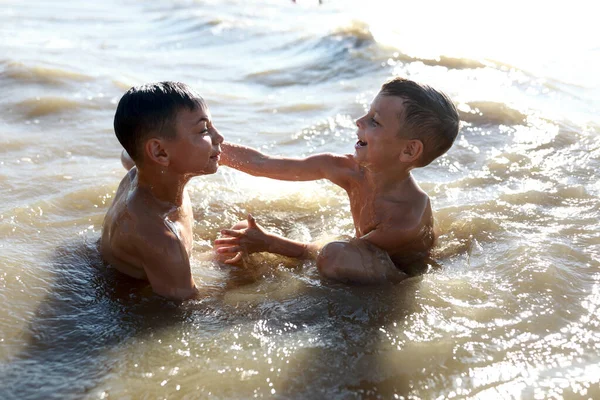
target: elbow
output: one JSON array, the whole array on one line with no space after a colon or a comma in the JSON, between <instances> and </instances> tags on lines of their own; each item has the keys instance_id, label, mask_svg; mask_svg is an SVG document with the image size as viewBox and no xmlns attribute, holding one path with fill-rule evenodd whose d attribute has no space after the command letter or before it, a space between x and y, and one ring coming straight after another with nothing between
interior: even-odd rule
<instances>
[{"instance_id":1,"label":"elbow","mask_svg":"<svg viewBox=\"0 0 600 400\"><path fill-rule=\"evenodd\" d=\"M198 292L197 288L194 284L192 287L184 288L174 288L156 287L152 287L154 293L169 300L178 302L188 300L196 297Z\"/></svg>"},{"instance_id":2,"label":"elbow","mask_svg":"<svg viewBox=\"0 0 600 400\"><path fill-rule=\"evenodd\" d=\"M178 289L172 298L175 300L180 301L188 300L192 299L196 297L198 293L198 290L195 284L191 287Z\"/></svg>"}]
</instances>

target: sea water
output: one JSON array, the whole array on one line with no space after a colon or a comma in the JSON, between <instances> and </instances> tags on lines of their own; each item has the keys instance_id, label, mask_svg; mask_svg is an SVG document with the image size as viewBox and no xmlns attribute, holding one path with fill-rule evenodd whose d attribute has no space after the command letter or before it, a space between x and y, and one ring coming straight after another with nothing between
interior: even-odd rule
<instances>
[{"instance_id":1,"label":"sea water","mask_svg":"<svg viewBox=\"0 0 600 400\"><path fill-rule=\"evenodd\" d=\"M225 398L596 398L600 397L600 186L597 171L600 167L600 34L589 2L413 2L310 0L117 1L89 2L7 0L0 8L0 399L73 398ZM228 141L249 145L271 154L300 157L321 152L352 153L356 137L355 120L362 115L383 82L394 76L405 76L448 92L460 111L462 127L453 149L429 166L413 173L431 199L440 236L430 273L386 287L351 287L320 280L314 264L267 255L253 255L255 267L250 272L202 260L220 231L252 213L266 229L300 240L320 240L354 234L346 193L327 182L289 183L251 177L222 166L215 175L196 177L188 184L195 212L193 275L201 291L200 299L177 304L155 297L143 283L128 280L103 266L95 247L104 215L124 174L112 125L117 100L131 85L172 79L188 83L206 99L216 126Z\"/></svg>"}]
</instances>

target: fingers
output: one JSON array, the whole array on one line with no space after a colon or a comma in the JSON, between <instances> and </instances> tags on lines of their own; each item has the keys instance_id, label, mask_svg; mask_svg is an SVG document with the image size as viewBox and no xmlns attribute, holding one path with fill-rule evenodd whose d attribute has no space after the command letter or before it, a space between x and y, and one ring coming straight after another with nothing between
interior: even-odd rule
<instances>
[{"instance_id":1,"label":"fingers","mask_svg":"<svg viewBox=\"0 0 600 400\"><path fill-rule=\"evenodd\" d=\"M215 240L214 243L216 245L239 245L240 243L240 238L230 237L226 237L228 238L220 238Z\"/></svg>"},{"instance_id":2,"label":"fingers","mask_svg":"<svg viewBox=\"0 0 600 400\"><path fill-rule=\"evenodd\" d=\"M230 229L224 229L220 231L222 235L234 237L238 238L244 236L244 232Z\"/></svg>"},{"instance_id":3,"label":"fingers","mask_svg":"<svg viewBox=\"0 0 600 400\"><path fill-rule=\"evenodd\" d=\"M236 253L244 251L243 250L242 246L237 245L235 246L225 247L221 247L217 249L216 250L217 253L224 254L229 254Z\"/></svg>"},{"instance_id":4,"label":"fingers","mask_svg":"<svg viewBox=\"0 0 600 400\"><path fill-rule=\"evenodd\" d=\"M243 254L240 252L233 257L233 258L223 261L227 264L233 264L239 262L242 258Z\"/></svg>"},{"instance_id":5,"label":"fingers","mask_svg":"<svg viewBox=\"0 0 600 400\"><path fill-rule=\"evenodd\" d=\"M254 218L251 214L248 214L247 219L249 228L256 228L257 226L257 224Z\"/></svg>"}]
</instances>

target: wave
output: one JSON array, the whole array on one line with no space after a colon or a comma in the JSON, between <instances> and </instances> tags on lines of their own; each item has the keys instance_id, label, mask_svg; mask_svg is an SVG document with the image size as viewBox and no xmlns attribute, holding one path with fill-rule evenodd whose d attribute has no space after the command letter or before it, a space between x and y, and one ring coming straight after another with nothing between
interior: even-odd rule
<instances>
[{"instance_id":1,"label":"wave","mask_svg":"<svg viewBox=\"0 0 600 400\"><path fill-rule=\"evenodd\" d=\"M384 59L387 54L376 43L365 25L355 22L331 28L328 32L293 32L280 35L281 40L266 49L267 55L275 58L277 62L265 64L263 68L245 75L242 79L252 81L259 84L271 87L277 87L297 85L308 85L354 78L377 71L380 67L380 61ZM271 68L274 63L278 68Z\"/></svg>"},{"instance_id":2,"label":"wave","mask_svg":"<svg viewBox=\"0 0 600 400\"><path fill-rule=\"evenodd\" d=\"M461 120L470 123L477 125L487 125L487 124L512 126L513 125L523 125L526 121L527 115L503 103L488 101L473 101L475 102L463 103L458 106L459 115Z\"/></svg>"},{"instance_id":3,"label":"wave","mask_svg":"<svg viewBox=\"0 0 600 400\"><path fill-rule=\"evenodd\" d=\"M4 77L14 80L18 82L48 84L54 85L61 84L67 84L73 82L77 83L91 81L92 77L83 73L65 69L58 66L27 65L23 63L14 61L7 61L4 67Z\"/></svg>"},{"instance_id":4,"label":"wave","mask_svg":"<svg viewBox=\"0 0 600 400\"><path fill-rule=\"evenodd\" d=\"M19 113L30 119L76 111L83 109L99 109L100 107L92 103L75 100L67 99L63 97L53 96L47 96L45 97L37 97L32 99L28 99L15 104L14 109Z\"/></svg>"}]
</instances>

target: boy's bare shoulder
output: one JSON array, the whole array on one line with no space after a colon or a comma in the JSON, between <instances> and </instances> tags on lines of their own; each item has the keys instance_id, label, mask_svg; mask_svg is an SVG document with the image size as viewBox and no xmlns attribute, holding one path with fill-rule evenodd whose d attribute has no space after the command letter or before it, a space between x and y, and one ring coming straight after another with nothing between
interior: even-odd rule
<instances>
[{"instance_id":1,"label":"boy's bare shoulder","mask_svg":"<svg viewBox=\"0 0 600 400\"><path fill-rule=\"evenodd\" d=\"M354 171L358 171L360 167L359 166L354 157L352 154L332 154L333 158L338 164L341 167L347 168L352 170Z\"/></svg>"},{"instance_id":2,"label":"boy's bare shoulder","mask_svg":"<svg viewBox=\"0 0 600 400\"><path fill-rule=\"evenodd\" d=\"M151 199L135 187L136 168L132 168L122 180L116 193L114 201L107 213L104 224L102 243L103 249L110 252L113 256L141 268L142 261L147 255L162 251L167 255L172 254L171 250L176 250L181 247L179 239L172 228L165 222L164 216L153 207Z\"/></svg>"},{"instance_id":3,"label":"boy's bare shoulder","mask_svg":"<svg viewBox=\"0 0 600 400\"><path fill-rule=\"evenodd\" d=\"M152 200L138 190L133 188L122 198L113 222L117 228L124 231L123 233L128 234L134 242L144 245L148 243L152 245L156 243L156 239L161 240L165 237L170 237L173 232L165 221L165 216L152 204Z\"/></svg>"},{"instance_id":4,"label":"boy's bare shoulder","mask_svg":"<svg viewBox=\"0 0 600 400\"><path fill-rule=\"evenodd\" d=\"M321 155L329 159L328 165L333 166L326 173L326 178L345 189L350 190L354 183L360 179L361 175L360 171L361 171L360 167L352 154L343 154L325 153Z\"/></svg>"}]
</instances>

